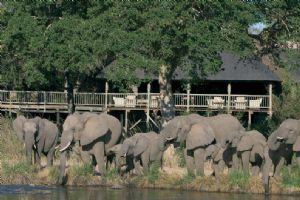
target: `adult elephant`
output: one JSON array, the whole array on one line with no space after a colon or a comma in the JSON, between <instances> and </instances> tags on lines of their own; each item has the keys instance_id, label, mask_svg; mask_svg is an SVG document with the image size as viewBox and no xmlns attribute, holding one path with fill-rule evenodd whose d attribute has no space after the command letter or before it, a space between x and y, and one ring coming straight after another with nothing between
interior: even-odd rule
<instances>
[{"instance_id":1,"label":"adult elephant","mask_svg":"<svg viewBox=\"0 0 300 200\"><path fill-rule=\"evenodd\" d=\"M40 159L42 154L47 155L47 167L51 166L53 163L55 148L58 138L58 129L56 125L52 122L48 120L37 117L31 119L27 119L23 116L20 116L15 119L13 123L13 127L17 134L17 136L25 142L26 155L30 163L32 163L32 153L34 153L35 160L34 161L35 164L41 165Z\"/></svg>"},{"instance_id":2,"label":"adult elephant","mask_svg":"<svg viewBox=\"0 0 300 200\"><path fill-rule=\"evenodd\" d=\"M61 146L60 150L61 154L60 171L59 183L62 184L65 172L66 160L66 155L72 144L78 141L81 149L81 157L84 163L89 163L91 157L97 163L94 163L94 169L96 173L104 174L105 166L105 162L106 150L110 148L118 143L121 137L122 133L122 126L119 120L113 116L105 113L95 114L87 112L82 114L75 113L67 117L63 125L63 132L61 138Z\"/></svg>"},{"instance_id":3,"label":"adult elephant","mask_svg":"<svg viewBox=\"0 0 300 200\"><path fill-rule=\"evenodd\" d=\"M121 146L121 147L118 152L116 152L117 156L124 159L129 157L133 157L133 161L134 167L136 173L140 173L141 166L140 163L141 163L144 170L144 171L148 171L150 164L154 162L158 163L161 167L162 163L162 157L163 153L166 148L162 141L163 139L160 135L152 131L151 132L145 133L138 133L133 136L126 139L124 141ZM131 163L126 163L126 165L130 164ZM125 164L124 160L123 163Z\"/></svg>"},{"instance_id":4,"label":"adult elephant","mask_svg":"<svg viewBox=\"0 0 300 200\"><path fill-rule=\"evenodd\" d=\"M280 125L269 137L267 142L268 146L265 152L266 161L264 169L263 176L265 188L266 193L268 193L269 187L269 176L270 172L275 176L279 175L283 165L287 165L290 171L292 159L294 152L296 155L296 161L300 167L300 120L290 119L285 119ZM273 165L273 172L272 170Z\"/></svg>"},{"instance_id":5,"label":"adult elephant","mask_svg":"<svg viewBox=\"0 0 300 200\"><path fill-rule=\"evenodd\" d=\"M261 168L262 168L264 159L264 149L266 148L267 144L266 138L259 132L255 130L251 130L253 131L248 131L243 134L237 144L237 153L242 165L243 169L245 172L249 172L250 163L252 167L252 175L258 175Z\"/></svg>"},{"instance_id":6,"label":"adult elephant","mask_svg":"<svg viewBox=\"0 0 300 200\"><path fill-rule=\"evenodd\" d=\"M237 119L231 115L227 114L223 114L211 117L202 117L196 114L190 114L192 115L183 116L172 119L161 132L164 138L168 140L174 140L178 142L185 143L185 156L188 170L193 172L196 167L196 174L200 175L204 175L204 162L206 158L209 154L216 156L221 153L219 151L223 149L224 150L231 144L233 140L240 132L245 131L243 127ZM210 146L213 145L213 148Z\"/></svg>"}]
</instances>

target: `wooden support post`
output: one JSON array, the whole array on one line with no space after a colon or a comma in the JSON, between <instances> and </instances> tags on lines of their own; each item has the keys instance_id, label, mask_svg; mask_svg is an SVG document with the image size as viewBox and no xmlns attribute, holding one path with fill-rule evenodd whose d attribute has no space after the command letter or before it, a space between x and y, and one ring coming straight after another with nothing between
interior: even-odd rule
<instances>
[{"instance_id":1,"label":"wooden support post","mask_svg":"<svg viewBox=\"0 0 300 200\"><path fill-rule=\"evenodd\" d=\"M57 110L56 115L56 123L58 127L60 124L60 115L59 110Z\"/></svg>"},{"instance_id":2,"label":"wooden support post","mask_svg":"<svg viewBox=\"0 0 300 200\"><path fill-rule=\"evenodd\" d=\"M147 112L146 110L147 119L146 117L147 126L149 126L150 116L150 97L151 85L149 82L147 85Z\"/></svg>"},{"instance_id":3,"label":"wooden support post","mask_svg":"<svg viewBox=\"0 0 300 200\"><path fill-rule=\"evenodd\" d=\"M108 94L109 86L107 81L105 84L105 103L104 107L105 109L105 113L107 113L108 103Z\"/></svg>"},{"instance_id":4,"label":"wooden support post","mask_svg":"<svg viewBox=\"0 0 300 200\"><path fill-rule=\"evenodd\" d=\"M124 128L126 135L128 131L128 109L125 109L125 124Z\"/></svg>"},{"instance_id":5,"label":"wooden support post","mask_svg":"<svg viewBox=\"0 0 300 200\"><path fill-rule=\"evenodd\" d=\"M228 83L227 90L228 95L227 106L227 113L230 113L231 111L231 83Z\"/></svg>"},{"instance_id":6,"label":"wooden support post","mask_svg":"<svg viewBox=\"0 0 300 200\"><path fill-rule=\"evenodd\" d=\"M9 117L13 116L12 115L11 106L12 108L12 99L11 101L12 95L10 90L9 93L9 106L10 104L9 109Z\"/></svg>"},{"instance_id":7,"label":"wooden support post","mask_svg":"<svg viewBox=\"0 0 300 200\"><path fill-rule=\"evenodd\" d=\"M253 113L253 111L249 111L248 114L248 125L247 130L250 130L251 129L251 125L252 121L251 122L251 117Z\"/></svg>"},{"instance_id":8,"label":"wooden support post","mask_svg":"<svg viewBox=\"0 0 300 200\"><path fill-rule=\"evenodd\" d=\"M271 118L273 113L272 108L272 84L269 84L269 88L267 89L269 89L268 94L269 92L269 109L268 113Z\"/></svg>"},{"instance_id":9,"label":"wooden support post","mask_svg":"<svg viewBox=\"0 0 300 200\"><path fill-rule=\"evenodd\" d=\"M46 102L47 104L46 97L46 92L44 90L43 94L44 100L44 112L46 112Z\"/></svg>"},{"instance_id":10,"label":"wooden support post","mask_svg":"<svg viewBox=\"0 0 300 200\"><path fill-rule=\"evenodd\" d=\"M190 94L191 88L190 83L188 83L187 88L187 111L189 114L190 110Z\"/></svg>"}]
</instances>

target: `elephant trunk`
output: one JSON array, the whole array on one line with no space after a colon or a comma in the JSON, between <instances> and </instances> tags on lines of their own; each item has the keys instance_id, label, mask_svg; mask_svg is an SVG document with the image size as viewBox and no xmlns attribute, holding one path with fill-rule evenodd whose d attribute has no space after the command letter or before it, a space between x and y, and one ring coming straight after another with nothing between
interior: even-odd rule
<instances>
[{"instance_id":1,"label":"elephant trunk","mask_svg":"<svg viewBox=\"0 0 300 200\"><path fill-rule=\"evenodd\" d=\"M59 177L58 184L62 185L65 184L65 179L64 181L65 175L66 161L67 151L63 151L61 154L60 161L60 173Z\"/></svg>"}]
</instances>

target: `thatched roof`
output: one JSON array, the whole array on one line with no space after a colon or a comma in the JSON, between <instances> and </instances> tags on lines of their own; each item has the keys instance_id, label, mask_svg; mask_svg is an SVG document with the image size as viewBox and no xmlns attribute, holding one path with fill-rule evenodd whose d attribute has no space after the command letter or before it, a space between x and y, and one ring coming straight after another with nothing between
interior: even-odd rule
<instances>
[{"instance_id":1,"label":"thatched roof","mask_svg":"<svg viewBox=\"0 0 300 200\"><path fill-rule=\"evenodd\" d=\"M241 59L237 56L230 54L226 53L222 53L221 58L223 63L221 66L221 70L215 74L208 75L205 79L211 81L274 81L276 82L281 81L280 78L258 59L244 59L246 60ZM179 66L175 71L173 75L173 80L180 80L189 79L187 72L183 71ZM158 76L151 74L147 74L143 68L135 70L136 75L141 79L158 79ZM99 77L105 78L105 72L110 68L114 66L110 64L110 66L103 70ZM201 77L200 73L198 76Z\"/></svg>"}]
</instances>

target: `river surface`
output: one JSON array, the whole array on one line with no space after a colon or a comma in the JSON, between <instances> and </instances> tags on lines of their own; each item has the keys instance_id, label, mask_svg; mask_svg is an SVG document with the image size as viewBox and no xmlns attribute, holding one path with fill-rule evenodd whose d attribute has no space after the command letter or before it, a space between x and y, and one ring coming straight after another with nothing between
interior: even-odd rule
<instances>
[{"instance_id":1,"label":"river surface","mask_svg":"<svg viewBox=\"0 0 300 200\"><path fill-rule=\"evenodd\" d=\"M78 199L87 200L157 200L190 200L194 199L201 200L295 200L299 200L300 196L274 195L267 198L263 195L237 194L221 193L212 193L188 191L170 190L160 190L138 189L121 189L117 190L108 188L98 187L58 187L40 186L18 185L0 185L0 200L69 200L67 199L74 200Z\"/></svg>"}]
</instances>

